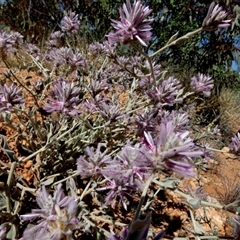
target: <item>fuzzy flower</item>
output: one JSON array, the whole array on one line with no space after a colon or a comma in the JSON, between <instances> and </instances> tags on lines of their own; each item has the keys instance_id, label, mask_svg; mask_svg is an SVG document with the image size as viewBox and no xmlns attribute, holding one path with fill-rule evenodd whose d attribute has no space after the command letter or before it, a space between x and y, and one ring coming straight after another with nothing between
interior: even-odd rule
<instances>
[{"instance_id":1,"label":"fuzzy flower","mask_svg":"<svg viewBox=\"0 0 240 240\"><path fill-rule=\"evenodd\" d=\"M99 143L97 147L96 152L93 151L93 148L89 147L86 148L87 157L80 156L77 160L77 167L81 177L84 178L98 176L103 174L102 171L106 164L112 163L111 162L112 158L108 155L107 154L108 150L101 151L103 147L106 147L103 144Z\"/></svg>"},{"instance_id":2,"label":"fuzzy flower","mask_svg":"<svg viewBox=\"0 0 240 240\"><path fill-rule=\"evenodd\" d=\"M41 55L41 51L40 48L33 44L29 43L27 43L24 47L24 51L25 51L30 55L31 55L36 58L38 57L38 59Z\"/></svg>"},{"instance_id":3,"label":"fuzzy flower","mask_svg":"<svg viewBox=\"0 0 240 240\"><path fill-rule=\"evenodd\" d=\"M49 38L47 42L46 43L47 47L52 48L56 48L61 46L62 42L62 40L61 40L64 34L60 31L56 31L52 33L51 33Z\"/></svg>"},{"instance_id":4,"label":"fuzzy flower","mask_svg":"<svg viewBox=\"0 0 240 240\"><path fill-rule=\"evenodd\" d=\"M117 155L117 160L116 162L121 165L122 173L122 179L129 183L133 186L135 186L140 189L144 188L143 187L143 182L147 179L148 179L152 172L152 168L148 166L147 162L138 145L137 145L133 147L127 144L123 148L121 152ZM110 169L113 167L111 166L110 166L106 169ZM119 167L117 168L116 166L116 169L120 169Z\"/></svg>"},{"instance_id":5,"label":"fuzzy flower","mask_svg":"<svg viewBox=\"0 0 240 240\"><path fill-rule=\"evenodd\" d=\"M230 26L231 24L230 25L231 20L224 20L227 16L229 14L225 11L221 9L224 9L214 2L212 2L208 10L207 16L205 18L202 24L202 28L205 30L210 31L214 30L218 28L226 28Z\"/></svg>"},{"instance_id":6,"label":"fuzzy flower","mask_svg":"<svg viewBox=\"0 0 240 240\"><path fill-rule=\"evenodd\" d=\"M234 232L233 234L235 239L239 239L240 237L240 216L238 215L236 215L233 219L232 217L234 228Z\"/></svg>"},{"instance_id":7,"label":"fuzzy flower","mask_svg":"<svg viewBox=\"0 0 240 240\"><path fill-rule=\"evenodd\" d=\"M157 131L157 127L159 123L160 125L158 114L158 109L153 111L152 112L148 111L146 113L138 115L136 121L135 119L135 124L136 124L138 128L137 131L137 135L141 137L144 135L144 132L153 132Z\"/></svg>"},{"instance_id":8,"label":"fuzzy flower","mask_svg":"<svg viewBox=\"0 0 240 240\"><path fill-rule=\"evenodd\" d=\"M39 209L32 209L32 213L21 215L20 218L25 221L35 221L37 218L36 225L29 225L23 234L23 239L30 240L30 239L57 240L64 239L69 240L73 240L72 234L74 229L78 228L78 219L76 218L77 212L77 199L74 197L65 196L60 183L55 192L53 197L47 192L45 186L43 185L41 190L37 195L36 199Z\"/></svg>"},{"instance_id":9,"label":"fuzzy flower","mask_svg":"<svg viewBox=\"0 0 240 240\"><path fill-rule=\"evenodd\" d=\"M151 40L152 34L151 32L152 28L150 24L153 22L153 19L146 19L146 17L153 11L148 8L150 7L145 7L141 4L140 0L136 1L131 5L130 0L127 0L123 7L119 9L120 17L120 21L112 20L112 25L116 31L108 34L107 36L110 42L121 42L125 44L132 42L139 41L143 46L147 46L145 41Z\"/></svg>"},{"instance_id":10,"label":"fuzzy flower","mask_svg":"<svg viewBox=\"0 0 240 240\"><path fill-rule=\"evenodd\" d=\"M161 106L166 104L170 106L174 105L174 104L182 102L184 100L181 98L182 90L182 86L179 80L173 77L169 77L168 79L163 81L160 85L153 90L147 90L146 93L152 100Z\"/></svg>"},{"instance_id":11,"label":"fuzzy flower","mask_svg":"<svg viewBox=\"0 0 240 240\"><path fill-rule=\"evenodd\" d=\"M129 181L122 177L121 169L119 168L118 172L115 170L113 175L111 179L106 177L107 183L105 187L98 188L95 190L100 191L108 191L107 195L105 199L105 204L107 205L111 205L112 209L113 207L114 209L117 202L117 200L120 200L125 210L127 210L127 196L130 196L131 198L131 192L134 191L138 190L136 186L129 183Z\"/></svg>"},{"instance_id":12,"label":"fuzzy flower","mask_svg":"<svg viewBox=\"0 0 240 240\"><path fill-rule=\"evenodd\" d=\"M23 104L25 101L21 93L22 89L12 84L12 85L8 87L7 84L3 84L5 85L0 85L0 112L7 111L11 111L14 106L19 104Z\"/></svg>"},{"instance_id":13,"label":"fuzzy flower","mask_svg":"<svg viewBox=\"0 0 240 240\"><path fill-rule=\"evenodd\" d=\"M150 160L155 167L163 171L168 170L178 173L185 177L188 177L194 175L194 166L191 161L192 158L203 156L203 152L197 149L193 141L189 136L189 131L176 132L176 130L173 121L168 122L162 122L160 125L159 135L156 137L154 139L150 133L145 132L145 146L143 146L142 151Z\"/></svg>"},{"instance_id":14,"label":"fuzzy flower","mask_svg":"<svg viewBox=\"0 0 240 240\"><path fill-rule=\"evenodd\" d=\"M163 111L161 112L162 116L162 122L168 123L166 122L171 121L172 121L175 129L175 131L182 132L183 130L183 132L187 130L189 126L189 118L188 114L184 111L180 109L181 110L174 110L170 112L168 111Z\"/></svg>"},{"instance_id":15,"label":"fuzzy flower","mask_svg":"<svg viewBox=\"0 0 240 240\"><path fill-rule=\"evenodd\" d=\"M74 83L68 83L65 79L61 78L54 82L53 83L53 89L54 90L50 91L50 95L48 99L48 103L46 103L43 107L44 110L50 113L54 111L59 112L72 116L76 116L81 112L75 108L81 101L79 97L81 90L80 88L75 86Z\"/></svg>"},{"instance_id":16,"label":"fuzzy flower","mask_svg":"<svg viewBox=\"0 0 240 240\"><path fill-rule=\"evenodd\" d=\"M74 51L70 48L66 47L62 47L58 49L55 48L50 51L48 55L48 59L51 61L53 61L56 66L66 65L71 67L74 69L78 67L85 67L86 65L86 61L83 57L82 54L76 51Z\"/></svg>"},{"instance_id":17,"label":"fuzzy flower","mask_svg":"<svg viewBox=\"0 0 240 240\"><path fill-rule=\"evenodd\" d=\"M0 30L0 55L2 58L6 58L7 54L10 53L16 52L16 48L18 48L21 44L22 46L23 41L23 37L20 33L11 31L11 32L8 33L2 30Z\"/></svg>"},{"instance_id":18,"label":"fuzzy flower","mask_svg":"<svg viewBox=\"0 0 240 240\"><path fill-rule=\"evenodd\" d=\"M74 12L69 12L67 16L64 16L62 20L61 21L61 29L63 32L67 32L73 34L77 34L78 32L80 23L78 19L78 14L77 14Z\"/></svg>"},{"instance_id":19,"label":"fuzzy flower","mask_svg":"<svg viewBox=\"0 0 240 240\"><path fill-rule=\"evenodd\" d=\"M191 86L194 90L194 91L198 93L202 93L204 96L209 97L211 93L211 91L214 86L214 82L211 77L208 76L200 73L198 73L198 76L195 76L191 78Z\"/></svg>"},{"instance_id":20,"label":"fuzzy flower","mask_svg":"<svg viewBox=\"0 0 240 240\"><path fill-rule=\"evenodd\" d=\"M230 145L230 148L233 152L238 153L240 152L240 134L239 132L233 137L232 137Z\"/></svg>"},{"instance_id":21,"label":"fuzzy flower","mask_svg":"<svg viewBox=\"0 0 240 240\"><path fill-rule=\"evenodd\" d=\"M106 121L105 126L109 126L112 123L117 121L124 116L118 105L116 105L104 102L100 102L98 105L99 109L99 113L105 120Z\"/></svg>"}]
</instances>

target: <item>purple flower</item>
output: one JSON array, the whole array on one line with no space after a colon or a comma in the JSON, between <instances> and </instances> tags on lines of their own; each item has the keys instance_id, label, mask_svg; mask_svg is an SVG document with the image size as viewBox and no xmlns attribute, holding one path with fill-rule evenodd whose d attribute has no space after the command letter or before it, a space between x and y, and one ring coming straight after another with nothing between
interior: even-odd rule
<instances>
[{"instance_id":1,"label":"purple flower","mask_svg":"<svg viewBox=\"0 0 240 240\"><path fill-rule=\"evenodd\" d=\"M108 122L105 122L105 126L107 126L114 122L118 121L119 119L123 117L123 115L118 105L114 105L109 103L104 102L100 102L98 105L99 110L98 108L99 114Z\"/></svg>"},{"instance_id":2,"label":"purple flower","mask_svg":"<svg viewBox=\"0 0 240 240\"><path fill-rule=\"evenodd\" d=\"M127 196L131 196L131 192L137 190L136 186L132 185L124 178L122 178L122 174L120 170L117 172L118 171L113 171L116 173L111 177L115 177L111 179L106 177L107 183L105 187L98 188L95 190L99 191L108 190L107 196L106 196L105 200L105 204L107 205L111 205L112 208L115 208L116 203L119 198L125 210L126 209L127 211L127 203L126 198Z\"/></svg>"},{"instance_id":3,"label":"purple flower","mask_svg":"<svg viewBox=\"0 0 240 240\"><path fill-rule=\"evenodd\" d=\"M182 86L180 82L180 81L173 77L169 77L168 79L163 81L160 85L153 90L147 90L146 93L151 99L159 105L161 106L166 104L170 106L174 105L175 103L179 103L183 101L183 100L180 96L182 93Z\"/></svg>"},{"instance_id":4,"label":"purple flower","mask_svg":"<svg viewBox=\"0 0 240 240\"><path fill-rule=\"evenodd\" d=\"M20 44L21 46L23 42L23 37L20 33L16 32L12 32L12 31L9 33L4 32L6 31L0 30L0 55L2 58L6 58L7 53L11 53L16 52L16 48L18 48Z\"/></svg>"},{"instance_id":5,"label":"purple flower","mask_svg":"<svg viewBox=\"0 0 240 240\"><path fill-rule=\"evenodd\" d=\"M29 225L23 234L23 238L28 240L33 239L48 239L55 240L60 239L73 240L72 231L78 227L78 219L76 218L77 210L77 198L73 197L66 196L61 188L61 184L59 184L55 192L53 197L47 192L45 186L43 185L41 190L38 194L36 198L37 203L40 208L38 209L32 209L32 213L21 215L20 218L25 221L34 221L37 217L37 225Z\"/></svg>"},{"instance_id":6,"label":"purple flower","mask_svg":"<svg viewBox=\"0 0 240 240\"><path fill-rule=\"evenodd\" d=\"M29 43L27 43L24 47L24 49L28 54L33 56L34 57L40 57L41 55L41 50L36 45Z\"/></svg>"},{"instance_id":7,"label":"purple flower","mask_svg":"<svg viewBox=\"0 0 240 240\"><path fill-rule=\"evenodd\" d=\"M114 32L110 32L107 36L110 42L121 42L125 44L132 42L139 41L143 46L147 46L145 41L151 40L152 34L151 32L152 28L150 25L153 21L153 19L144 19L153 11L148 8L149 7L145 7L141 4L140 0L136 1L131 6L130 0L127 0L123 7L119 9L120 17L120 21L112 20L112 25L116 31Z\"/></svg>"},{"instance_id":8,"label":"purple flower","mask_svg":"<svg viewBox=\"0 0 240 240\"><path fill-rule=\"evenodd\" d=\"M81 90L80 88L75 86L74 83L68 83L65 79L61 78L53 82L53 89L54 90L50 91L50 95L48 99L48 103L46 103L43 107L43 109L50 113L54 111L60 112L64 114L66 114L70 116L76 116L81 112L75 108L81 101L79 97Z\"/></svg>"},{"instance_id":9,"label":"purple flower","mask_svg":"<svg viewBox=\"0 0 240 240\"><path fill-rule=\"evenodd\" d=\"M49 38L47 42L46 41L46 45L50 48L56 48L61 46L62 42L61 38L62 38L64 34L60 31L56 31L52 33L51 33Z\"/></svg>"},{"instance_id":10,"label":"purple flower","mask_svg":"<svg viewBox=\"0 0 240 240\"><path fill-rule=\"evenodd\" d=\"M14 106L19 104L23 104L25 101L21 93L22 89L12 84L12 85L8 87L7 84L3 84L5 85L0 85L0 112L7 111L11 111Z\"/></svg>"},{"instance_id":11,"label":"purple flower","mask_svg":"<svg viewBox=\"0 0 240 240\"><path fill-rule=\"evenodd\" d=\"M76 52L74 52L71 48L65 47L61 47L63 48L57 49L55 48L50 51L48 55L49 60L54 62L57 65L55 66L67 65L73 68L74 69L77 67L85 67L86 65L86 61L81 54L82 53Z\"/></svg>"},{"instance_id":12,"label":"purple flower","mask_svg":"<svg viewBox=\"0 0 240 240\"><path fill-rule=\"evenodd\" d=\"M212 2L208 10L207 16L205 18L202 24L202 27L204 30L211 31L218 28L225 28L230 26L231 24L230 25L231 20L224 20L227 16L229 14L221 9L224 9L217 4L214 3L216 2Z\"/></svg>"},{"instance_id":13,"label":"purple flower","mask_svg":"<svg viewBox=\"0 0 240 240\"><path fill-rule=\"evenodd\" d=\"M233 219L234 227L234 231L233 236L234 234L235 239L239 239L240 235L240 216L238 215L237 215L233 218L231 219Z\"/></svg>"},{"instance_id":14,"label":"purple flower","mask_svg":"<svg viewBox=\"0 0 240 240\"><path fill-rule=\"evenodd\" d=\"M63 32L67 32L73 34L77 34L78 32L80 23L78 19L78 14L77 14L74 12L69 12L67 16L64 16L62 20L61 21L61 29Z\"/></svg>"},{"instance_id":15,"label":"purple flower","mask_svg":"<svg viewBox=\"0 0 240 240\"><path fill-rule=\"evenodd\" d=\"M162 122L168 123L167 122L172 120L175 131L182 132L183 130L183 132L187 130L189 126L189 117L187 113L180 109L181 110L175 111L177 110L170 111L172 112L166 111L162 111Z\"/></svg>"},{"instance_id":16,"label":"purple flower","mask_svg":"<svg viewBox=\"0 0 240 240\"><path fill-rule=\"evenodd\" d=\"M211 77L205 75L200 73L198 73L198 76L195 76L191 78L191 86L194 90L194 91L198 93L202 93L204 96L209 97L211 93L211 91L214 86L214 82Z\"/></svg>"},{"instance_id":17,"label":"purple flower","mask_svg":"<svg viewBox=\"0 0 240 240\"><path fill-rule=\"evenodd\" d=\"M108 80L109 76L104 70L100 70L98 71L97 71L90 81L90 85L86 88L88 88L88 90L94 99L100 92L101 92L110 88L109 87Z\"/></svg>"},{"instance_id":18,"label":"purple flower","mask_svg":"<svg viewBox=\"0 0 240 240\"><path fill-rule=\"evenodd\" d=\"M194 166L191 161L192 158L203 156L203 152L197 149L193 141L189 136L189 132L187 131L177 132L173 122L172 121L166 122L163 121L160 125L159 135L156 137L154 139L150 133L145 132L145 146L143 146L142 151L149 159L152 163L154 167L163 171L168 170L176 172L186 177L194 175Z\"/></svg>"},{"instance_id":19,"label":"purple flower","mask_svg":"<svg viewBox=\"0 0 240 240\"><path fill-rule=\"evenodd\" d=\"M106 164L110 164L112 161L111 157L108 155L107 154L108 150L106 148L106 150L102 152L101 149L104 145L100 143L99 143L97 147L96 152L93 151L93 148L87 147L86 149L87 157L80 156L77 160L77 167L81 177L84 178L98 176L103 175L102 171Z\"/></svg>"},{"instance_id":20,"label":"purple flower","mask_svg":"<svg viewBox=\"0 0 240 240\"><path fill-rule=\"evenodd\" d=\"M233 137L232 137L230 145L230 149L236 153L239 153L240 151L240 134L239 132Z\"/></svg>"},{"instance_id":21,"label":"purple flower","mask_svg":"<svg viewBox=\"0 0 240 240\"><path fill-rule=\"evenodd\" d=\"M117 155L117 162L121 167L117 167L115 168L120 170L120 168L121 168L122 174L122 179L129 183L133 186L135 186L139 189L143 189L143 182L147 179L148 179L152 172L152 168L148 165L145 157L140 150L139 146L137 145L133 147L127 144L123 148L121 152ZM111 170L112 165L106 168Z\"/></svg>"},{"instance_id":22,"label":"purple flower","mask_svg":"<svg viewBox=\"0 0 240 240\"><path fill-rule=\"evenodd\" d=\"M138 119L135 120L135 124L138 126L137 135L143 138L144 132L153 132L157 131L157 126L161 123L157 120L160 120L158 116L158 109L156 110L151 112L149 111L143 114L139 115L138 114Z\"/></svg>"}]
</instances>

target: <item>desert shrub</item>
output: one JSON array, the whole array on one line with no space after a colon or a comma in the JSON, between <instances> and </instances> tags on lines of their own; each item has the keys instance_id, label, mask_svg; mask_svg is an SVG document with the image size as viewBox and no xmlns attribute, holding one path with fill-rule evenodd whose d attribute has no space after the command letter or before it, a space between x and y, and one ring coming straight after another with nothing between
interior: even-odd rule
<instances>
[{"instance_id":1,"label":"desert shrub","mask_svg":"<svg viewBox=\"0 0 240 240\"><path fill-rule=\"evenodd\" d=\"M89 234L97 239L147 239L151 222L151 205L159 191L168 188L186 199L185 203L190 209L193 231L197 236L205 233L194 217L191 210L207 204L222 209L223 206L211 204L202 199L202 193L197 189L191 189L189 196L178 189L178 185L182 178L195 176L195 163L205 162L209 155L209 149L191 135L193 129L190 123L191 113L195 109L197 99L208 99L214 86L214 78L204 73L198 73L189 79L189 89L185 88L179 79L161 70L161 66L154 58L167 48L174 46L203 31L210 32L229 27L231 20L226 20L227 14L219 5L212 3L201 27L180 37L176 33L171 37L163 49L147 54L145 50L152 38L152 23L154 19L150 17L152 10L137 0L132 4L127 0L120 10L120 20L112 20L113 30L107 34L107 40L86 45L82 44L79 35L79 14L69 11L60 21L60 29L51 33L41 48L24 40L20 33L1 31L1 58L7 69L2 76L0 88L0 108L2 125L8 130L12 130L7 136L1 135L1 149L10 160L1 163L1 173L4 177L2 192L0 196L2 213L6 217L0 227L0 238L13 239L17 237L23 239L73 239L85 234ZM18 61L26 61L30 64L28 76L21 77L19 66L11 66L11 58L13 54ZM127 45L134 49L134 54L119 55L118 44ZM160 239L165 234L164 230L159 233L152 233L153 239ZM119 235L111 230L112 226L124 227ZM135 212L133 219L122 219L123 214ZM37 67L39 78L33 78L30 73ZM153 182L157 188L150 190ZM14 137L14 146L10 140ZM125 220L130 224L127 228Z\"/></svg>"}]
</instances>

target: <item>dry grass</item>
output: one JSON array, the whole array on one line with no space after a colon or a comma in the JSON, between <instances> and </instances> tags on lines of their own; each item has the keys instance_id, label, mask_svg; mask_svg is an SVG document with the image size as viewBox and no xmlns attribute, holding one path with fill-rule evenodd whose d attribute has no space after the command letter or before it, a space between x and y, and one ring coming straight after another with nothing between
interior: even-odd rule
<instances>
[{"instance_id":1,"label":"dry grass","mask_svg":"<svg viewBox=\"0 0 240 240\"><path fill-rule=\"evenodd\" d=\"M228 89L223 89L220 94L219 99L220 107L219 105L220 111L220 126L224 132L227 136L231 137L235 134L240 130L240 91Z\"/></svg>"}]
</instances>

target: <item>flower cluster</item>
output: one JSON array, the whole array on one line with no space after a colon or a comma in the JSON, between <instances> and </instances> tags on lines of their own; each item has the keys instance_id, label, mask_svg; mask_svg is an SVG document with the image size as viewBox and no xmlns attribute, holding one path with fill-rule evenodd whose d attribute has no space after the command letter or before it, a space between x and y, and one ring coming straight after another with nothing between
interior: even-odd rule
<instances>
[{"instance_id":1,"label":"flower cluster","mask_svg":"<svg viewBox=\"0 0 240 240\"><path fill-rule=\"evenodd\" d=\"M59 79L53 82L53 90L50 91L50 95L48 98L48 103L47 103L42 107L45 111L50 113L54 111L63 113L64 114L71 116L76 116L81 112L75 107L82 101L79 97L81 90L80 88L74 85L74 83L70 83L66 80L62 78Z\"/></svg>"},{"instance_id":2,"label":"flower cluster","mask_svg":"<svg viewBox=\"0 0 240 240\"><path fill-rule=\"evenodd\" d=\"M49 52L48 56L47 56L50 61L54 61L53 62L56 66L60 66L64 65L69 66L74 70L78 67L85 67L86 65L86 61L83 57L82 54L76 51L74 51L70 48L66 47L62 47L60 48L54 48Z\"/></svg>"},{"instance_id":3,"label":"flower cluster","mask_svg":"<svg viewBox=\"0 0 240 240\"><path fill-rule=\"evenodd\" d=\"M230 149L236 153L240 153L240 134L239 132L233 137L232 137L230 145Z\"/></svg>"},{"instance_id":4,"label":"flower cluster","mask_svg":"<svg viewBox=\"0 0 240 240\"><path fill-rule=\"evenodd\" d=\"M78 19L78 14L77 14L74 12L69 12L68 15L64 16L62 20L61 21L61 29L63 32L67 32L73 34L77 34L79 29L80 23Z\"/></svg>"},{"instance_id":5,"label":"flower cluster","mask_svg":"<svg viewBox=\"0 0 240 240\"><path fill-rule=\"evenodd\" d=\"M5 59L8 53L12 53L15 52L18 47L18 46L22 45L23 41L23 37L20 33L11 31L11 32L8 33L2 30L0 30L0 56L4 59Z\"/></svg>"},{"instance_id":6,"label":"flower cluster","mask_svg":"<svg viewBox=\"0 0 240 240\"><path fill-rule=\"evenodd\" d=\"M151 134L146 132L145 135L145 146L142 150L146 155L148 159L152 162L153 166L163 171L168 170L178 173L185 177L189 177L194 175L194 165L191 161L191 158L194 158L203 156L203 152L201 150L197 149L193 141L189 136L189 131L177 132L175 127L172 121L161 121L159 135L154 139Z\"/></svg>"},{"instance_id":7,"label":"flower cluster","mask_svg":"<svg viewBox=\"0 0 240 240\"><path fill-rule=\"evenodd\" d=\"M49 38L47 42L46 41L46 45L50 48L57 48L61 46L62 42L61 40L64 34L60 31L56 31L52 33L51 33Z\"/></svg>"},{"instance_id":8,"label":"flower cluster","mask_svg":"<svg viewBox=\"0 0 240 240\"><path fill-rule=\"evenodd\" d=\"M191 78L191 86L196 93L202 93L204 96L209 97L211 93L211 91L214 86L214 82L211 78L211 77L205 75L200 73L198 73L198 76L195 76Z\"/></svg>"},{"instance_id":9,"label":"flower cluster","mask_svg":"<svg viewBox=\"0 0 240 240\"><path fill-rule=\"evenodd\" d=\"M2 85L0 85L0 112L7 111L11 111L14 106L21 104L23 104L25 101L21 93L22 89L14 85L13 84L9 86L6 84Z\"/></svg>"},{"instance_id":10,"label":"flower cluster","mask_svg":"<svg viewBox=\"0 0 240 240\"><path fill-rule=\"evenodd\" d=\"M79 222L76 217L77 213L77 199L74 197L65 196L60 183L55 192L53 197L47 192L45 186L43 185L41 190L38 194L36 198L37 203L40 208L38 209L33 209L31 213L19 216L23 221L34 221L34 219L38 218L36 225L29 225L27 229L23 232L23 239L29 240L33 239L52 240L64 239L69 240L74 240L72 235L74 229L78 228Z\"/></svg>"},{"instance_id":11,"label":"flower cluster","mask_svg":"<svg viewBox=\"0 0 240 240\"><path fill-rule=\"evenodd\" d=\"M83 178L99 176L103 175L102 169L106 164L110 164L112 159L111 158L109 155L107 155L108 150L106 149L105 151L101 152L101 149L105 147L103 144L99 143L97 147L96 153L95 151L94 153L93 148L89 147L86 147L86 149L87 159L86 159L82 156L80 156L77 160L78 171L79 171L81 177Z\"/></svg>"},{"instance_id":12,"label":"flower cluster","mask_svg":"<svg viewBox=\"0 0 240 240\"><path fill-rule=\"evenodd\" d=\"M230 25L231 20L224 20L227 16L229 14L221 9L224 9L214 2L212 2L208 10L207 16L205 18L202 24L202 28L205 30L210 31L219 28L225 28L230 26L231 24Z\"/></svg>"},{"instance_id":13,"label":"flower cluster","mask_svg":"<svg viewBox=\"0 0 240 240\"><path fill-rule=\"evenodd\" d=\"M37 164L36 177L31 185L26 182L25 186L18 184L16 194L22 190L21 198L14 198L9 190L0 198L5 212L20 216L20 226L15 235L23 232L22 239L71 240L84 237L85 232L95 235L99 228L107 236L107 240L147 240L151 221L150 204L163 186L180 193L177 184L179 175L184 178L192 177L195 173L195 163L202 163L205 157L209 157L209 147L205 150L197 145L201 141L192 139L195 121L188 119L194 115L187 113L193 110L195 95L209 97L214 86L213 78L203 74L192 77L190 85L193 91L189 92L180 80L168 74L158 62L161 58L161 52L203 30L209 31L230 26L230 20L225 20L227 13L213 2L210 7L202 27L178 39L175 33L162 48L151 54L153 45L147 47L147 42L152 40L152 24L154 19L150 17L152 10L142 4L140 0L127 0L119 10L120 20L112 20L113 31L106 35L109 41L92 43L88 49L81 50L77 35L80 28L79 15L71 11L61 20L60 31L52 32L41 48L31 44L23 45L26 53L21 55L33 64L29 68L37 67L41 74L39 79L27 77L16 82L22 85L28 84L23 93L35 102L28 101L26 108L15 107L25 103L21 88L8 82L18 80L18 76L11 70L5 72L3 81L8 83L0 85L0 112L5 123L17 131L18 155L30 153L25 157L20 156L19 161L24 163L31 158L31 163L25 165ZM126 212L130 204L129 198L134 197L133 204L142 190L141 200L132 223L123 229L119 236L113 232L109 236L106 227L110 227L108 215L111 206L116 214L121 208L115 209L118 202ZM17 33L0 31L0 54L7 66L9 65L6 57L8 53L15 53L18 45L22 44L22 36ZM33 192L41 185L36 200L31 200L37 207L27 214L16 199L27 201L29 196L26 192ZM3 168L8 184L8 190L20 179L14 167L19 165L12 164L10 171L5 170L10 167L3 162ZM6 219L13 222L0 225L0 239L7 237L15 229L18 218ZM193 190L187 189L189 194L197 201L187 206L197 206L205 197L200 187ZM231 140L231 151L240 152L240 132ZM13 153L3 135L3 148L4 153ZM13 125L8 115L3 111L12 111L16 117ZM239 236L239 218L235 218L236 229L235 236ZM53 194L47 191L46 186L58 186ZM151 237L157 240L162 238L165 231ZM67 196L59 182L64 182L65 190L72 194ZM127 47L135 49L137 54L133 56ZM157 191L152 183L160 186ZM129 46L118 46L118 42ZM125 56L118 56L119 51ZM98 227L93 226L101 221Z\"/></svg>"},{"instance_id":14,"label":"flower cluster","mask_svg":"<svg viewBox=\"0 0 240 240\"><path fill-rule=\"evenodd\" d=\"M147 46L145 42L151 40L152 34L151 32L152 28L150 24L153 22L153 19L144 19L153 11L148 8L149 7L145 7L141 4L140 0L136 1L131 6L130 0L127 0L126 4L123 4L123 7L119 9L120 17L120 21L112 20L112 25L116 31L108 34L107 36L110 42L121 42L125 44L128 43L138 41L144 46Z\"/></svg>"},{"instance_id":15,"label":"flower cluster","mask_svg":"<svg viewBox=\"0 0 240 240\"><path fill-rule=\"evenodd\" d=\"M162 81L162 83L153 90L147 90L146 92L149 97L160 106L164 105L168 104L167 105L171 106L177 103L181 103L183 100L181 96L182 92L182 86L179 80L173 77L170 77L166 80Z\"/></svg>"}]
</instances>

